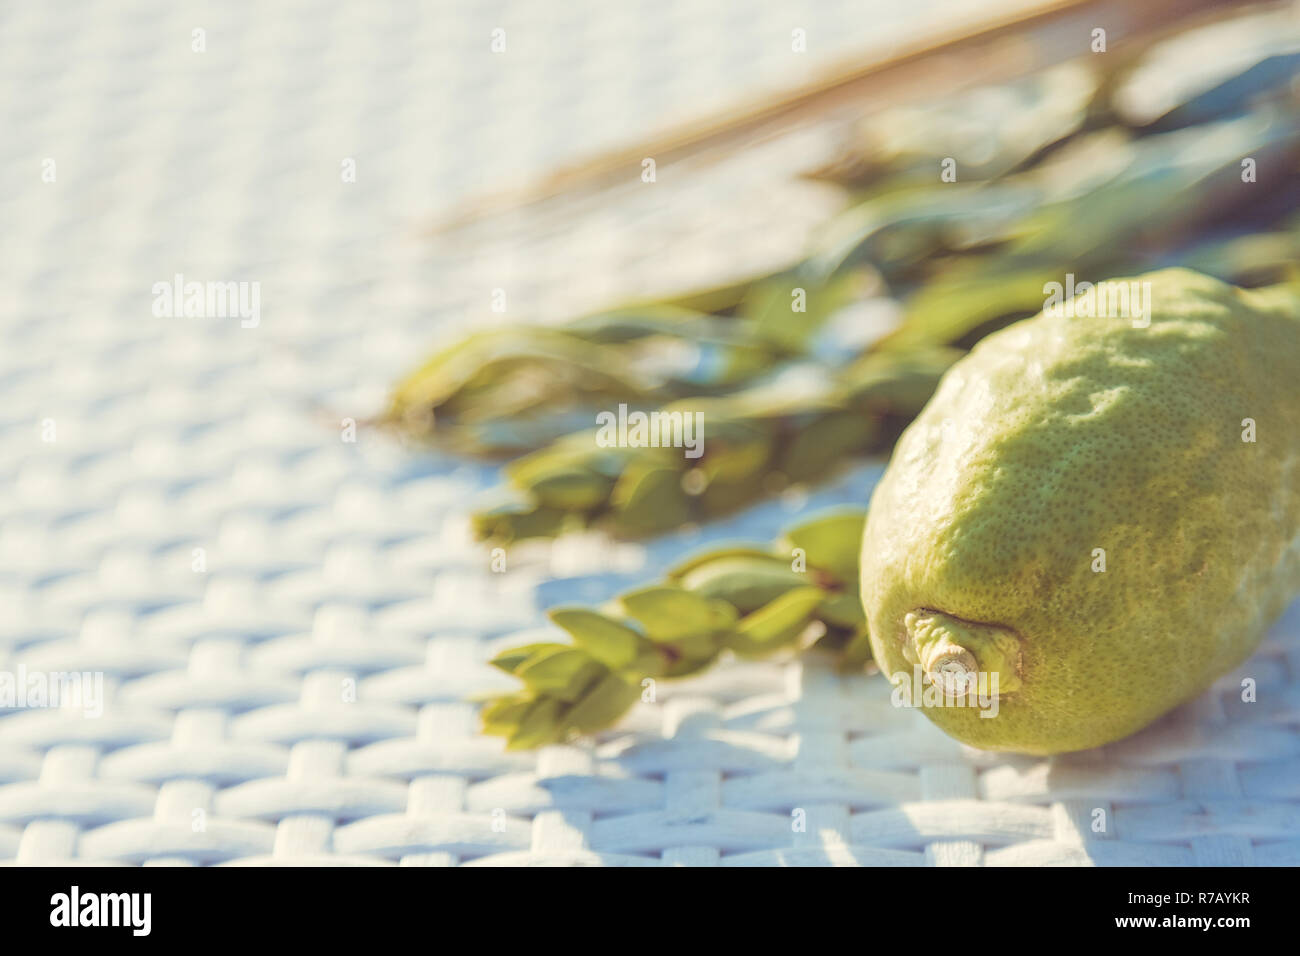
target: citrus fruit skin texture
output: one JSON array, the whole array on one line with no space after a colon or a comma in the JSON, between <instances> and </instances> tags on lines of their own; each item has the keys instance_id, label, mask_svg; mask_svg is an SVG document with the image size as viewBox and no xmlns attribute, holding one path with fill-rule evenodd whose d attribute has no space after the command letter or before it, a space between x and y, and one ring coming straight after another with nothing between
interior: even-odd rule
<instances>
[{"instance_id":1,"label":"citrus fruit skin texture","mask_svg":"<svg viewBox=\"0 0 1300 956\"><path fill-rule=\"evenodd\" d=\"M914 664L932 672L997 671L1001 690L985 718L970 694L920 709L951 736L979 748L1041 755L1093 747L1131 734L1244 661L1300 586L1300 309L1295 296L1280 289L1245 291L1181 268L1120 281L1150 282L1149 328L1129 318L1039 315L992 334L949 370L929 404L901 438L871 502L862 549L862 594L875 659L887 677L902 675L914 688Z\"/></svg>"}]
</instances>

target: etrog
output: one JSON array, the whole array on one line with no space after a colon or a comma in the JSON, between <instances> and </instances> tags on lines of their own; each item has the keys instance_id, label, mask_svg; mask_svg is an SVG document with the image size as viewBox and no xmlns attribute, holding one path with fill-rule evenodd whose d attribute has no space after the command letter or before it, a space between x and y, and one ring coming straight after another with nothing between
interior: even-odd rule
<instances>
[{"instance_id":1,"label":"etrog","mask_svg":"<svg viewBox=\"0 0 1300 956\"><path fill-rule=\"evenodd\" d=\"M1088 748L1126 736L1196 694L1251 655L1269 625L1300 588L1300 299L1283 288L1247 292L1187 270L1168 270L1097 287L1086 298L1013 325L986 338L947 372L933 398L901 438L870 504L862 551L862 595L875 657L886 676L947 733L978 748L1044 754Z\"/></svg>"}]
</instances>

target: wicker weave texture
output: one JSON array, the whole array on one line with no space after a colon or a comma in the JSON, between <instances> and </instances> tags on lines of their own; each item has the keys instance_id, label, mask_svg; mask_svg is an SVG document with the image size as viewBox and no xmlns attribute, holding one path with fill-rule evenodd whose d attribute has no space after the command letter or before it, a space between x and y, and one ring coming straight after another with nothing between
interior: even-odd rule
<instances>
[{"instance_id":1,"label":"wicker weave texture","mask_svg":"<svg viewBox=\"0 0 1300 956\"><path fill-rule=\"evenodd\" d=\"M102 675L102 697L50 706L33 695L0 715L0 858L19 864L636 865L1300 864L1300 616L1290 616L1240 674L1140 736L1099 752L1044 762L965 751L913 712L892 707L879 677L839 677L816 660L729 665L660 693L599 742L515 755L476 732L475 696L511 685L483 664L495 650L544 625L544 606L599 598L652 575L682 549L720 537L762 538L821 504L865 501L877 469L863 469L809 499L773 503L696 536L622 549L595 541L497 575L466 532L465 513L496 470L411 452L362 427L350 442L346 422L374 412L388 383L438 337L503 319L557 313L639 282L648 288L738 259L780 259L822 212L813 193L773 184L770 164L692 185L667 182L563 235L523 235L523 224L475 243L425 239L419 217L489 185L642 133L708 103L790 82L853 49L897 40L910 27L850 0L812 4L566 3L171 3L12 4L0 9L0 676ZM261 324L245 329L237 318L158 318L151 289L179 273L192 280L260 282ZM970 11L969 4L910 3L912 13ZM509 290L510 314L490 313L494 288ZM791 55L793 28L808 30L809 54ZM1258 702L1241 703L1241 677L1257 681ZM506 29L506 53L489 50L496 27Z\"/></svg>"}]
</instances>

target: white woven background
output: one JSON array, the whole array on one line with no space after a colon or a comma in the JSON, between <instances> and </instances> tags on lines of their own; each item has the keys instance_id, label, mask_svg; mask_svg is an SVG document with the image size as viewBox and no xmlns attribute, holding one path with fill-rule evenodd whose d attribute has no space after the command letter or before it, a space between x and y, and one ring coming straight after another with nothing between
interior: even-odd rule
<instances>
[{"instance_id":1,"label":"white woven background","mask_svg":"<svg viewBox=\"0 0 1300 956\"><path fill-rule=\"evenodd\" d=\"M0 857L18 863L537 863L1300 864L1300 617L1293 616L1241 672L1258 679L1259 703L1238 703L1239 676L1144 734L1103 751L1045 762L964 751L915 713L892 708L880 678L839 679L813 662L730 665L661 693L598 743L513 755L477 733L473 695L512 685L482 662L544 621L543 608L560 601L597 600L648 577L693 543L680 539L630 549L589 541L496 575L464 527L473 496L496 481L494 469L418 454L364 428L355 444L341 441L341 418L374 412L386 386L438 338L491 321L490 290L507 289L511 320L558 313L628 286L657 287L790 252L825 209L821 195L729 176L687 195L669 178L617 210L593 209L581 229L528 244L518 230L453 242L421 236L422 218L485 188L648 132L692 112L795 82L851 51L887 47L907 33L989 8L983 3L733 2L194 2L0 3L0 672L96 671L105 674L104 714L32 706L0 716ZM150 287L179 272L189 279L259 281L263 320L155 318ZM876 470L868 469L811 498L768 505L695 538L764 537L820 503L865 501ZM697 216L654 228L656 213L686 205ZM791 29L808 31L809 53L791 54ZM493 28L506 29L506 53L489 52ZM193 29L206 30L206 53L191 52ZM356 160L357 182L340 181L344 159Z\"/></svg>"}]
</instances>

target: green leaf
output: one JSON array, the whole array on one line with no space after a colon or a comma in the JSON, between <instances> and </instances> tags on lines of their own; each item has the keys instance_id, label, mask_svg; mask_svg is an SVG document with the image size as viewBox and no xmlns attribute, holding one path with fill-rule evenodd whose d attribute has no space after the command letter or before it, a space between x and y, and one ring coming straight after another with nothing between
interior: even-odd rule
<instances>
[{"instance_id":1,"label":"green leaf","mask_svg":"<svg viewBox=\"0 0 1300 956\"><path fill-rule=\"evenodd\" d=\"M865 450L877 427L876 422L867 415L851 410L820 415L797 431L782 455L777 468L793 482L802 482L822 478L848 458Z\"/></svg>"},{"instance_id":2,"label":"green leaf","mask_svg":"<svg viewBox=\"0 0 1300 956\"><path fill-rule=\"evenodd\" d=\"M701 671L709 667L716 661L718 654L722 649L722 644L717 644L707 654L680 658L671 664L665 672L665 678L681 678Z\"/></svg>"},{"instance_id":3,"label":"green leaf","mask_svg":"<svg viewBox=\"0 0 1300 956\"><path fill-rule=\"evenodd\" d=\"M605 504L613 487L613 481L583 468L573 467L559 467L552 470L530 475L525 486L528 494L542 507L561 509L568 511L591 511Z\"/></svg>"},{"instance_id":4,"label":"green leaf","mask_svg":"<svg viewBox=\"0 0 1300 956\"><path fill-rule=\"evenodd\" d=\"M530 690L538 694L548 694L565 701L575 701L588 686L606 672L606 668L583 650L561 645L561 651L543 651L533 655L515 671L515 676L523 680Z\"/></svg>"},{"instance_id":5,"label":"green leaf","mask_svg":"<svg viewBox=\"0 0 1300 956\"><path fill-rule=\"evenodd\" d=\"M1058 280L1060 274L1052 269L1040 267L998 267L996 255L961 262L926 285L909 301L906 316L901 324L880 342L881 349L896 350L960 342L973 331L999 320L1006 324L1015 319L1032 315L1042 310L1045 298L1044 283Z\"/></svg>"},{"instance_id":6,"label":"green leaf","mask_svg":"<svg viewBox=\"0 0 1300 956\"><path fill-rule=\"evenodd\" d=\"M789 530L784 537L789 547L803 549L808 567L826 570L843 583L856 585L863 532L866 517L865 512L855 511L822 517Z\"/></svg>"},{"instance_id":7,"label":"green leaf","mask_svg":"<svg viewBox=\"0 0 1300 956\"><path fill-rule=\"evenodd\" d=\"M669 643L712 631L717 620L717 611L708 600L683 589L670 586L651 586L622 595L621 603L627 614L641 622L650 640Z\"/></svg>"},{"instance_id":8,"label":"green leaf","mask_svg":"<svg viewBox=\"0 0 1300 956\"><path fill-rule=\"evenodd\" d=\"M493 540L507 543L513 541L536 537L556 537L575 521L574 515L559 509L511 504L498 507L488 511L476 512L471 519L475 536L481 540Z\"/></svg>"},{"instance_id":9,"label":"green leaf","mask_svg":"<svg viewBox=\"0 0 1300 956\"><path fill-rule=\"evenodd\" d=\"M558 741L561 737L562 731L560 716L566 705L558 699L551 697L545 697L534 702L524 714L516 731L509 737L506 749L512 751L529 749Z\"/></svg>"},{"instance_id":10,"label":"green leaf","mask_svg":"<svg viewBox=\"0 0 1300 956\"><path fill-rule=\"evenodd\" d=\"M583 316L568 323L563 327L566 331L587 341L603 344L619 344L657 335L679 335L692 338L699 326L707 327L718 320L706 312L660 303L646 303Z\"/></svg>"},{"instance_id":11,"label":"green leaf","mask_svg":"<svg viewBox=\"0 0 1300 956\"><path fill-rule=\"evenodd\" d=\"M459 416L478 420L523 414L585 395L614 395L631 400L644 394L648 385L639 380L621 352L588 342L562 329L533 326L517 326L477 333L442 351L396 385L390 407L389 420L405 421L414 428L443 428L442 418L454 423Z\"/></svg>"},{"instance_id":12,"label":"green leaf","mask_svg":"<svg viewBox=\"0 0 1300 956\"><path fill-rule=\"evenodd\" d=\"M805 587L787 593L742 619L728 641L728 645L739 653L752 654L769 652L796 638L813 618L813 613L824 597L824 592L814 587Z\"/></svg>"},{"instance_id":13,"label":"green leaf","mask_svg":"<svg viewBox=\"0 0 1300 956\"><path fill-rule=\"evenodd\" d=\"M517 730L520 721L535 699L527 693L499 696L485 705L481 713L481 719L484 733L497 736L509 736Z\"/></svg>"},{"instance_id":14,"label":"green leaf","mask_svg":"<svg viewBox=\"0 0 1300 956\"><path fill-rule=\"evenodd\" d=\"M705 517L710 519L738 511L765 497L768 493L765 486L765 474L756 473L748 477L734 482L711 480L697 500L699 509Z\"/></svg>"},{"instance_id":15,"label":"green leaf","mask_svg":"<svg viewBox=\"0 0 1300 956\"><path fill-rule=\"evenodd\" d=\"M582 608L559 608L549 612L550 619L573 636L575 642L607 667L616 670L631 666L636 658L642 637L634 630L601 614Z\"/></svg>"},{"instance_id":16,"label":"green leaf","mask_svg":"<svg viewBox=\"0 0 1300 956\"><path fill-rule=\"evenodd\" d=\"M721 646L716 633L709 631L703 631L696 633L688 634L669 643L659 644L660 648L670 648L675 655L677 661L684 660L697 660L710 658L716 655ZM675 661L670 667L675 666Z\"/></svg>"},{"instance_id":17,"label":"green leaf","mask_svg":"<svg viewBox=\"0 0 1300 956\"><path fill-rule=\"evenodd\" d=\"M713 617L713 630L723 630L729 628L739 620L740 613L734 605L722 599L714 599L709 602Z\"/></svg>"},{"instance_id":18,"label":"green leaf","mask_svg":"<svg viewBox=\"0 0 1300 956\"><path fill-rule=\"evenodd\" d=\"M965 353L958 349L943 347L908 348L866 354L847 368L837 381L838 403L862 414L896 413L910 419L915 416L930 398L945 371Z\"/></svg>"},{"instance_id":19,"label":"green leaf","mask_svg":"<svg viewBox=\"0 0 1300 956\"><path fill-rule=\"evenodd\" d=\"M700 466L711 482L740 483L756 475L768 462L772 454L774 439L771 426L760 422L731 422L710 424L706 414L704 433L704 456Z\"/></svg>"},{"instance_id":20,"label":"green leaf","mask_svg":"<svg viewBox=\"0 0 1300 956\"><path fill-rule=\"evenodd\" d=\"M540 658L552 653L570 649L568 645L552 642L538 642L506 650L495 656L489 663L494 666L510 674L515 674L520 666L530 658L536 655Z\"/></svg>"},{"instance_id":21,"label":"green leaf","mask_svg":"<svg viewBox=\"0 0 1300 956\"><path fill-rule=\"evenodd\" d=\"M629 683L614 674L608 674L586 693L562 718L564 729L586 734L602 730L612 725L619 719L635 704L639 697L639 687Z\"/></svg>"},{"instance_id":22,"label":"green leaf","mask_svg":"<svg viewBox=\"0 0 1300 956\"><path fill-rule=\"evenodd\" d=\"M847 270L824 283L795 271L775 276L753 287L740 308L741 314L755 322L759 335L785 351L795 353L804 351L810 339L832 313L861 296L867 281L862 271ZM794 311L796 289L803 289L803 312Z\"/></svg>"},{"instance_id":23,"label":"green leaf","mask_svg":"<svg viewBox=\"0 0 1300 956\"><path fill-rule=\"evenodd\" d=\"M793 570L789 561L772 556L753 557L728 557L698 565L681 578L682 587L704 598L726 601L743 614L751 612L793 589L805 587L810 583L807 576Z\"/></svg>"},{"instance_id":24,"label":"green leaf","mask_svg":"<svg viewBox=\"0 0 1300 956\"><path fill-rule=\"evenodd\" d=\"M689 508L686 495L681 486L681 474L676 470L664 467L646 467L639 462L627 469L617 483L610 501L614 509L613 531L619 536L638 537L677 527L689 520Z\"/></svg>"},{"instance_id":25,"label":"green leaf","mask_svg":"<svg viewBox=\"0 0 1300 956\"><path fill-rule=\"evenodd\" d=\"M783 562L772 556L771 552L752 547L738 546L708 550L688 559L669 570L665 576L670 580L679 579L695 569L718 560L735 557L744 557Z\"/></svg>"},{"instance_id":26,"label":"green leaf","mask_svg":"<svg viewBox=\"0 0 1300 956\"><path fill-rule=\"evenodd\" d=\"M752 639L764 642L776 640L792 629L799 629L810 620L813 612L820 603L825 594L819 589L814 587L806 587L789 592L740 620L735 629Z\"/></svg>"},{"instance_id":27,"label":"green leaf","mask_svg":"<svg viewBox=\"0 0 1300 956\"><path fill-rule=\"evenodd\" d=\"M856 580L851 584L848 592L829 596L820 605L818 616L829 626L845 628L857 628L865 624L865 616Z\"/></svg>"},{"instance_id":28,"label":"green leaf","mask_svg":"<svg viewBox=\"0 0 1300 956\"><path fill-rule=\"evenodd\" d=\"M701 289L693 290L687 293L673 295L662 300L665 305L714 314L726 313L736 308L745 298L754 285L770 277L767 273Z\"/></svg>"},{"instance_id":29,"label":"green leaf","mask_svg":"<svg viewBox=\"0 0 1300 956\"><path fill-rule=\"evenodd\" d=\"M671 648L667 645L648 642L641 648L632 666L627 669L622 673L640 678L655 678L666 676L674 663L674 659L670 655Z\"/></svg>"}]
</instances>

